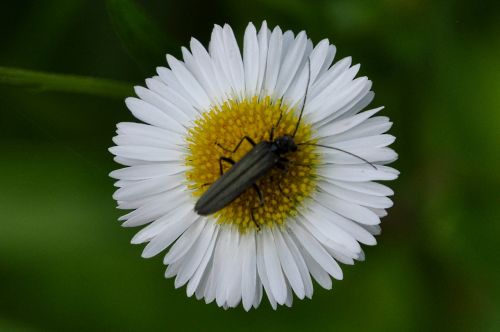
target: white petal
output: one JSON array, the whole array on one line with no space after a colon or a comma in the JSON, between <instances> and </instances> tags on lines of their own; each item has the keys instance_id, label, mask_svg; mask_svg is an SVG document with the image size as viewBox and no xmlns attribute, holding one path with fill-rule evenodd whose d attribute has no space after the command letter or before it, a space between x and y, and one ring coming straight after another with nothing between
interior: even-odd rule
<instances>
[{"instance_id":1,"label":"white petal","mask_svg":"<svg viewBox=\"0 0 500 332\"><path fill-rule=\"evenodd\" d=\"M136 86L134 89L138 97L162 111L168 116L181 124L186 124L190 119L190 117L169 100L164 98L163 96L149 89L140 86Z\"/></svg>"},{"instance_id":2,"label":"white petal","mask_svg":"<svg viewBox=\"0 0 500 332\"><path fill-rule=\"evenodd\" d=\"M283 36L280 28L276 27L273 31L270 37L267 60L267 64L264 78L263 91L265 95L274 96L275 89L278 76L280 70L283 39Z\"/></svg>"},{"instance_id":3,"label":"white petal","mask_svg":"<svg viewBox=\"0 0 500 332\"><path fill-rule=\"evenodd\" d=\"M312 204L309 211L302 214L303 218L301 220L304 226L312 235L318 239L320 239L323 244L337 250L340 250L346 254L359 252L360 248L359 245L353 236L339 227L335 221L337 215L321 205L316 204ZM321 197L321 196L315 198L320 201Z\"/></svg>"},{"instance_id":4,"label":"white petal","mask_svg":"<svg viewBox=\"0 0 500 332\"><path fill-rule=\"evenodd\" d=\"M325 60L321 69L318 75L318 77L321 76L330 69L331 66L333 62L336 52L336 47L333 45L329 45L327 54Z\"/></svg>"},{"instance_id":5,"label":"white petal","mask_svg":"<svg viewBox=\"0 0 500 332\"><path fill-rule=\"evenodd\" d=\"M201 219L189 227L176 241L169 250L163 259L163 263L166 265L171 264L177 261L183 257L193 246L200 236L202 232L206 235L210 230L212 235L213 228L208 227L205 219ZM204 238L208 246L209 239ZM212 226L213 223L208 223Z\"/></svg>"},{"instance_id":6,"label":"white petal","mask_svg":"<svg viewBox=\"0 0 500 332\"><path fill-rule=\"evenodd\" d=\"M387 134L381 134L383 135L366 136L361 138L357 138L348 140L339 140L334 136L327 138L321 140L321 143L330 146L346 150L352 150L356 149L363 148L375 149L385 147L392 144L395 140L395 136Z\"/></svg>"},{"instance_id":7,"label":"white petal","mask_svg":"<svg viewBox=\"0 0 500 332\"><path fill-rule=\"evenodd\" d=\"M327 110L324 114L328 114L325 118L317 117L320 119L317 123L324 124L336 119L340 119L347 114L357 114L352 110L358 109L360 104L364 103L367 99L371 97L371 92L372 82L364 77L360 77L353 81L352 86L345 88L345 97L336 101L324 107L323 110Z\"/></svg>"},{"instance_id":8,"label":"white petal","mask_svg":"<svg viewBox=\"0 0 500 332\"><path fill-rule=\"evenodd\" d=\"M180 151L184 152L185 150L181 145L172 143L172 140L160 140L156 138L146 136L130 135L118 135L113 137L113 141L116 145L120 145L122 146L126 145L133 146L141 146L161 148L176 151Z\"/></svg>"},{"instance_id":9,"label":"white petal","mask_svg":"<svg viewBox=\"0 0 500 332\"><path fill-rule=\"evenodd\" d=\"M182 266L182 262L177 262L177 263L169 265L168 265L166 270L164 274L165 278L171 278L177 275Z\"/></svg>"},{"instance_id":10,"label":"white petal","mask_svg":"<svg viewBox=\"0 0 500 332\"><path fill-rule=\"evenodd\" d=\"M368 84L354 96L352 97L350 101L341 108L336 111L322 121L321 120L321 125L335 121L340 121L350 117L357 114L370 104L374 97L374 92L371 90L372 86L372 82L368 80Z\"/></svg>"},{"instance_id":11,"label":"white petal","mask_svg":"<svg viewBox=\"0 0 500 332\"><path fill-rule=\"evenodd\" d=\"M216 249L215 264L215 272L214 276L216 285L216 295L215 299L218 306L222 306L227 302L229 286L233 276L234 271L230 269L234 254L234 248L233 246L235 238L234 230L232 226L226 226L227 230L221 234L219 244Z\"/></svg>"},{"instance_id":12,"label":"white petal","mask_svg":"<svg viewBox=\"0 0 500 332\"><path fill-rule=\"evenodd\" d=\"M281 231L274 227L272 230L280 262L284 273L293 290L300 299L303 299L305 295L305 290L301 275L294 258L288 247L285 242L281 234Z\"/></svg>"},{"instance_id":13,"label":"white petal","mask_svg":"<svg viewBox=\"0 0 500 332\"><path fill-rule=\"evenodd\" d=\"M330 65L334 55L336 49L332 44L333 50L333 55L331 55L331 59L329 63L326 62L329 60L329 49L330 45L328 39L322 39L316 46L313 50L310 55L311 67L311 84L313 84L320 75L322 69L325 65L328 66Z\"/></svg>"},{"instance_id":14,"label":"white petal","mask_svg":"<svg viewBox=\"0 0 500 332\"><path fill-rule=\"evenodd\" d=\"M138 160L130 158L120 157L115 156L113 159L115 162L124 166L136 166L149 164L153 164L156 162L149 162L142 160Z\"/></svg>"},{"instance_id":15,"label":"white petal","mask_svg":"<svg viewBox=\"0 0 500 332\"><path fill-rule=\"evenodd\" d=\"M219 225L215 225L215 229L212 235L210 243L206 251L203 255L203 258L193 276L189 281L186 291L188 296L192 296L197 291L197 298L200 299L200 294L203 294L207 279L211 269L212 259L216 241L218 236L219 229L220 229Z\"/></svg>"},{"instance_id":16,"label":"white petal","mask_svg":"<svg viewBox=\"0 0 500 332\"><path fill-rule=\"evenodd\" d=\"M356 240L364 244L371 245L376 245L376 240L365 228L366 225L361 225L336 213L332 211L327 208L328 202L322 201L320 196L316 198L320 206L314 206L314 210L322 208L323 214L328 216L328 221L332 223L343 231L347 233ZM343 254L352 258L362 249L358 246L347 253L345 250L340 250ZM325 232L325 226L321 224L315 218L313 224L317 224L319 229L323 230L323 235L331 237L331 232ZM349 254L351 251L354 255ZM346 246L347 250L350 248ZM332 246L333 249L339 249L335 248Z\"/></svg>"},{"instance_id":17,"label":"white petal","mask_svg":"<svg viewBox=\"0 0 500 332\"><path fill-rule=\"evenodd\" d=\"M157 235L150 241L143 251L142 257L147 258L154 256L165 249L173 243L191 224L195 222L199 222L199 216L197 216L193 213L188 213L185 217L171 222Z\"/></svg>"},{"instance_id":18,"label":"white petal","mask_svg":"<svg viewBox=\"0 0 500 332\"><path fill-rule=\"evenodd\" d=\"M364 261L365 259L365 255L364 251L361 251L358 258L356 259L360 261Z\"/></svg>"},{"instance_id":19,"label":"white petal","mask_svg":"<svg viewBox=\"0 0 500 332\"><path fill-rule=\"evenodd\" d=\"M388 198L384 196L375 196L362 193L355 191L349 190L328 182L323 181L319 181L318 186L323 190L332 195L343 199L353 203L359 204L365 206L377 208L388 208L393 205L392 201Z\"/></svg>"},{"instance_id":20,"label":"white petal","mask_svg":"<svg viewBox=\"0 0 500 332\"><path fill-rule=\"evenodd\" d=\"M182 192L180 188L176 188L159 195L153 200L126 215L119 218L120 221L127 220L121 225L125 227L133 227L143 225L156 219L164 216L173 211L174 206L179 208L177 209L192 208L190 201L185 192Z\"/></svg>"},{"instance_id":21,"label":"white petal","mask_svg":"<svg viewBox=\"0 0 500 332\"><path fill-rule=\"evenodd\" d=\"M336 136L336 140L346 140L363 137L382 134L388 131L392 127L392 122L389 122L387 117L383 116L377 116L372 118L368 119L363 123L348 131Z\"/></svg>"},{"instance_id":22,"label":"white petal","mask_svg":"<svg viewBox=\"0 0 500 332\"><path fill-rule=\"evenodd\" d=\"M256 91L258 95L260 95L264 80L264 76L265 74L267 61L268 51L268 47L270 32L267 26L267 24L264 20L258 34L259 62L258 79L256 87Z\"/></svg>"},{"instance_id":23,"label":"white petal","mask_svg":"<svg viewBox=\"0 0 500 332\"><path fill-rule=\"evenodd\" d=\"M231 268L234 272L233 276L230 281L230 285L228 291L227 305L232 308L237 306L241 302L242 296L242 272L243 267L242 263L243 257L243 249L241 243L241 235L238 229L235 229L236 239L233 243L233 247L235 252L233 258Z\"/></svg>"},{"instance_id":24,"label":"white petal","mask_svg":"<svg viewBox=\"0 0 500 332\"><path fill-rule=\"evenodd\" d=\"M266 270L266 265L264 259L265 255L267 254L264 249L264 239L263 235L259 233L256 237L257 243L256 242L257 252L257 269L259 276L272 308L276 310L277 304L273 294L270 288L267 271Z\"/></svg>"},{"instance_id":25,"label":"white petal","mask_svg":"<svg viewBox=\"0 0 500 332\"><path fill-rule=\"evenodd\" d=\"M274 238L271 231L265 228L261 231L263 238L263 250L265 253L264 258L264 262L267 275L269 282L269 287L277 303L284 304L286 300L286 293L287 293L285 281L282 270L281 269L280 262L276 247Z\"/></svg>"},{"instance_id":26,"label":"white petal","mask_svg":"<svg viewBox=\"0 0 500 332\"><path fill-rule=\"evenodd\" d=\"M230 70L228 67L229 60L224 45L222 27L215 25L212 34L209 46L209 52L213 60L215 77L221 87L224 94L225 95L231 98L236 96L236 89L232 81L232 78Z\"/></svg>"},{"instance_id":27,"label":"white petal","mask_svg":"<svg viewBox=\"0 0 500 332\"><path fill-rule=\"evenodd\" d=\"M336 249L332 248L329 247L325 245L325 248L329 254L333 257L335 261L345 264L350 265L354 265L354 259L356 259L359 257L359 253L353 258Z\"/></svg>"},{"instance_id":28,"label":"white petal","mask_svg":"<svg viewBox=\"0 0 500 332\"><path fill-rule=\"evenodd\" d=\"M313 291L313 287L311 277L309 271L302 255L294 241L285 229L282 233L283 238L292 255L301 275L305 291L305 297L312 298Z\"/></svg>"},{"instance_id":29,"label":"white petal","mask_svg":"<svg viewBox=\"0 0 500 332\"><path fill-rule=\"evenodd\" d=\"M259 45L257 37L256 30L253 24L249 23L245 31L244 40L244 53L243 58L244 66L245 82L245 86L246 96L249 97L256 95L258 79L259 77Z\"/></svg>"},{"instance_id":30,"label":"white petal","mask_svg":"<svg viewBox=\"0 0 500 332\"><path fill-rule=\"evenodd\" d=\"M308 269L312 276L316 281L319 285L326 289L332 289L332 281L330 276L312 257L308 252L308 251L301 248L302 255L306 263Z\"/></svg>"},{"instance_id":31,"label":"white petal","mask_svg":"<svg viewBox=\"0 0 500 332\"><path fill-rule=\"evenodd\" d=\"M178 139L177 139L180 135L175 134L168 130L163 129L158 127L140 123L127 122L117 123L117 134L119 135L151 138L160 141L164 141L169 143L173 146L180 143Z\"/></svg>"},{"instance_id":32,"label":"white petal","mask_svg":"<svg viewBox=\"0 0 500 332\"><path fill-rule=\"evenodd\" d=\"M283 97L284 102L288 105L293 108L299 109L302 105L305 98L305 96L308 91L307 87L310 80L309 75L309 68L308 64L302 67L302 68L294 81L288 89Z\"/></svg>"},{"instance_id":33,"label":"white petal","mask_svg":"<svg viewBox=\"0 0 500 332\"><path fill-rule=\"evenodd\" d=\"M157 93L177 107L186 117L192 120L198 115L198 111L194 108L192 103L181 94L176 91L176 89L164 83L158 75L152 78L146 79L146 84L149 89ZM159 71L165 71L168 69L164 68Z\"/></svg>"},{"instance_id":34,"label":"white petal","mask_svg":"<svg viewBox=\"0 0 500 332\"><path fill-rule=\"evenodd\" d=\"M287 297L285 303L286 306L288 307L292 307L293 303L293 293L291 289L290 285L287 285Z\"/></svg>"},{"instance_id":35,"label":"white petal","mask_svg":"<svg viewBox=\"0 0 500 332\"><path fill-rule=\"evenodd\" d=\"M386 186L378 183L372 182L350 182L337 180L330 182L336 185L349 190L355 191L369 195L380 196L390 196L394 195L393 190Z\"/></svg>"},{"instance_id":36,"label":"white petal","mask_svg":"<svg viewBox=\"0 0 500 332\"><path fill-rule=\"evenodd\" d=\"M117 202L118 204L117 209L137 209L151 202L152 202L159 198L157 197L164 194L164 192L160 192L162 193L151 195L136 199L130 200L118 200Z\"/></svg>"},{"instance_id":37,"label":"white petal","mask_svg":"<svg viewBox=\"0 0 500 332\"><path fill-rule=\"evenodd\" d=\"M205 91L198 82L193 75L185 66L182 62L176 59L172 55L167 55L167 61L173 73L182 87L186 90L196 102L199 107L203 109L208 109L211 103Z\"/></svg>"},{"instance_id":38,"label":"white petal","mask_svg":"<svg viewBox=\"0 0 500 332\"><path fill-rule=\"evenodd\" d=\"M370 234L375 235L380 235L381 233L381 229L380 225L361 225L363 228L367 230Z\"/></svg>"},{"instance_id":39,"label":"white petal","mask_svg":"<svg viewBox=\"0 0 500 332\"><path fill-rule=\"evenodd\" d=\"M325 148L319 147L318 150L320 150L322 154L322 162L328 164L335 164L350 165L361 164L368 165L371 163L383 164L387 162L396 160L398 156L396 152L389 148L372 148L368 147L356 148L342 149L332 146L329 148ZM374 164L372 167L376 167Z\"/></svg>"},{"instance_id":40,"label":"white petal","mask_svg":"<svg viewBox=\"0 0 500 332\"><path fill-rule=\"evenodd\" d=\"M260 278L257 278L256 283L256 294L254 300L253 307L256 308L259 306L262 300L263 294L263 287Z\"/></svg>"},{"instance_id":41,"label":"white petal","mask_svg":"<svg viewBox=\"0 0 500 332\"><path fill-rule=\"evenodd\" d=\"M324 230L319 224L315 222L311 219L304 217L299 217L298 219L304 227L324 248L332 257L340 256L345 257L352 259L356 258L361 250L359 244L356 250L352 250L338 243L333 240L331 234L327 234ZM336 276L341 278L342 274L339 266L338 266L335 261L332 264L332 271L336 271ZM340 229L343 233L348 235L353 238L350 234L341 229ZM329 221L328 224L337 224L333 221Z\"/></svg>"},{"instance_id":42,"label":"white petal","mask_svg":"<svg viewBox=\"0 0 500 332\"><path fill-rule=\"evenodd\" d=\"M160 163L159 164L155 164L135 166L128 167L119 169L111 172L109 176L116 179L131 180L142 180L149 179L165 175L171 175L180 173L184 171L184 167L172 164Z\"/></svg>"},{"instance_id":43,"label":"white petal","mask_svg":"<svg viewBox=\"0 0 500 332\"><path fill-rule=\"evenodd\" d=\"M304 56L304 53L306 49L307 39L306 33L302 31L292 43L289 48L286 52L284 60L281 66L278 78L276 85L276 94L278 98L284 95L284 94L290 85L298 70Z\"/></svg>"},{"instance_id":44,"label":"white petal","mask_svg":"<svg viewBox=\"0 0 500 332\"><path fill-rule=\"evenodd\" d=\"M216 290L215 273L215 248L214 250L214 255L212 261L212 263L207 266L207 271L206 278L204 275L204 283L203 296L205 299L205 303L210 303L214 301L215 297ZM216 241L216 247L219 242L220 241ZM219 233L220 235L220 230Z\"/></svg>"},{"instance_id":45,"label":"white petal","mask_svg":"<svg viewBox=\"0 0 500 332\"><path fill-rule=\"evenodd\" d=\"M316 103L312 102L307 104L310 114L311 122L315 123L324 121L328 121L342 114L342 112L337 112L345 106L357 98L362 98L370 89L372 83L365 77L360 77L348 83L347 86L341 88L337 87L327 95L319 97L315 99ZM311 110L315 110L312 114Z\"/></svg>"},{"instance_id":46,"label":"white petal","mask_svg":"<svg viewBox=\"0 0 500 332\"><path fill-rule=\"evenodd\" d=\"M138 181L130 185L121 188L115 191L112 197L116 200L134 200L139 199L160 193L171 189L179 185L183 181L184 177L181 175L164 175L164 176Z\"/></svg>"},{"instance_id":47,"label":"white petal","mask_svg":"<svg viewBox=\"0 0 500 332\"><path fill-rule=\"evenodd\" d=\"M242 237L243 254L242 265L242 301L244 309L247 311L252 307L256 293L257 276L256 265L256 256L257 254L255 244L255 234L252 232L248 232L251 234L244 234Z\"/></svg>"},{"instance_id":48,"label":"white petal","mask_svg":"<svg viewBox=\"0 0 500 332\"><path fill-rule=\"evenodd\" d=\"M177 151L160 148L144 146L135 146L128 145L124 146L116 146L109 148L110 152L117 156L133 159L148 161L171 162L182 163L182 154Z\"/></svg>"},{"instance_id":49,"label":"white petal","mask_svg":"<svg viewBox=\"0 0 500 332\"><path fill-rule=\"evenodd\" d=\"M127 106L134 115L137 118L147 123L167 130L176 133L184 133L185 129L175 120L154 106L146 102L136 98L130 97L125 100Z\"/></svg>"},{"instance_id":50,"label":"white petal","mask_svg":"<svg viewBox=\"0 0 500 332\"><path fill-rule=\"evenodd\" d=\"M381 218L387 216L387 211L385 209L369 208L368 209L374 212L377 216Z\"/></svg>"},{"instance_id":51,"label":"white petal","mask_svg":"<svg viewBox=\"0 0 500 332\"><path fill-rule=\"evenodd\" d=\"M183 264L177 275L175 282L175 287L177 288L183 285L190 280L204 259L204 255L208 250L209 252L213 242L215 228L213 221L209 220L201 231L197 236L196 231L191 234L192 237L197 237L196 241L192 240L191 245L187 245L189 251L183 259ZM177 242L176 240L175 246L180 241L189 230L189 228ZM198 223L203 224L202 220L198 220Z\"/></svg>"},{"instance_id":52,"label":"white petal","mask_svg":"<svg viewBox=\"0 0 500 332\"><path fill-rule=\"evenodd\" d=\"M380 224L380 219L377 215L367 208L357 204L351 203L337 197L334 197L329 194L324 192L317 195L323 202L327 202L329 203L325 206L329 209L347 218L355 221L362 224L371 225Z\"/></svg>"},{"instance_id":53,"label":"white petal","mask_svg":"<svg viewBox=\"0 0 500 332\"><path fill-rule=\"evenodd\" d=\"M370 165L359 165L345 166L329 165L326 167L319 167L319 173L325 177L332 180L336 180L354 182L361 182L377 180L393 180L397 178L399 174L398 170L385 166L376 166L377 169L373 169Z\"/></svg>"},{"instance_id":54,"label":"white petal","mask_svg":"<svg viewBox=\"0 0 500 332\"><path fill-rule=\"evenodd\" d=\"M372 102L374 98L375 94L373 91L368 91L361 99L357 100L355 104L349 106L350 108L349 110L343 113L343 114L336 118L336 120L342 120L346 118L350 117L360 112Z\"/></svg>"},{"instance_id":55,"label":"white petal","mask_svg":"<svg viewBox=\"0 0 500 332\"><path fill-rule=\"evenodd\" d=\"M297 238L300 239L302 245L307 253L326 271L332 276L337 279L342 279L342 272L334 260L324 248L312 235L296 222L290 222L290 228Z\"/></svg>"},{"instance_id":56,"label":"white petal","mask_svg":"<svg viewBox=\"0 0 500 332\"><path fill-rule=\"evenodd\" d=\"M235 91L240 98L243 97L245 83L243 62L242 60L240 51L233 32L230 26L226 24L223 28L223 41L228 61L225 65L229 67L230 72L233 84Z\"/></svg>"},{"instance_id":57,"label":"white petal","mask_svg":"<svg viewBox=\"0 0 500 332\"><path fill-rule=\"evenodd\" d=\"M328 95L328 93L324 92L330 86L340 79L339 78L350 66L352 61L351 57L347 57L337 62L315 81L315 84L312 85L309 97L311 101L319 96L321 99L321 95ZM349 76L354 77L355 73Z\"/></svg>"},{"instance_id":58,"label":"white petal","mask_svg":"<svg viewBox=\"0 0 500 332\"><path fill-rule=\"evenodd\" d=\"M201 83L205 86L207 86L206 90L208 89L212 91L211 93L213 94L211 98L215 100L220 104L224 101L226 97L224 91L225 91L225 87L223 83L219 82L219 75L216 74L217 70L215 65L212 59L207 51L199 41L192 37L190 45L192 53L194 58L198 65L198 69L203 79Z\"/></svg>"},{"instance_id":59,"label":"white petal","mask_svg":"<svg viewBox=\"0 0 500 332\"><path fill-rule=\"evenodd\" d=\"M172 70L164 67L157 67L156 70L158 74L159 79L166 85L170 88L172 92L181 97L182 99L187 101L191 106L191 108L195 109L199 114L202 107L197 101L191 93L189 93L179 81L175 75Z\"/></svg>"},{"instance_id":60,"label":"white petal","mask_svg":"<svg viewBox=\"0 0 500 332\"><path fill-rule=\"evenodd\" d=\"M190 72L204 92L210 101L210 105L216 105L218 102L219 93L217 93L216 85L213 79L207 77L206 70L211 67L201 67L198 62L191 53L186 47L181 47L185 68Z\"/></svg>"},{"instance_id":61,"label":"white petal","mask_svg":"<svg viewBox=\"0 0 500 332\"><path fill-rule=\"evenodd\" d=\"M318 129L320 137L322 138L340 134L347 131L368 119L369 118L384 108L385 107L381 107L370 110L357 114L345 119L328 123L322 126Z\"/></svg>"}]
</instances>

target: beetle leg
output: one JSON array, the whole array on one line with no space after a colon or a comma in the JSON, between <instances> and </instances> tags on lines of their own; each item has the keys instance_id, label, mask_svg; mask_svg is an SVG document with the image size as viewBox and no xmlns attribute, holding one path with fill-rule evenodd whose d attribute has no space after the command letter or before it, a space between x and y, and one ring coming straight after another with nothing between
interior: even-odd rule
<instances>
[{"instance_id":1,"label":"beetle leg","mask_svg":"<svg viewBox=\"0 0 500 332\"><path fill-rule=\"evenodd\" d=\"M281 157L277 164L277 167L284 171L280 174L280 176L276 183L281 194L285 197L290 201L292 201L292 199L286 194L281 186L281 180L287 173L289 169L288 167L289 165L289 161L286 157ZM272 176L270 181L274 182L274 178Z\"/></svg>"},{"instance_id":2,"label":"beetle leg","mask_svg":"<svg viewBox=\"0 0 500 332\"><path fill-rule=\"evenodd\" d=\"M212 184L213 183L205 183L195 188L196 189L200 189L206 186L208 186Z\"/></svg>"},{"instance_id":3,"label":"beetle leg","mask_svg":"<svg viewBox=\"0 0 500 332\"><path fill-rule=\"evenodd\" d=\"M254 211L258 208L264 205L264 199L263 194L259 187L255 183L252 185L257 194L259 198L259 206L251 208L251 214L252 220L256 226L259 232L261 228L260 226L255 219L254 215Z\"/></svg>"},{"instance_id":4,"label":"beetle leg","mask_svg":"<svg viewBox=\"0 0 500 332\"><path fill-rule=\"evenodd\" d=\"M281 170L285 171L287 169L287 165L282 163L277 163L276 166L278 168Z\"/></svg>"},{"instance_id":5,"label":"beetle leg","mask_svg":"<svg viewBox=\"0 0 500 332\"><path fill-rule=\"evenodd\" d=\"M276 165L278 168L284 171L288 171L289 160L288 159L284 157L280 157Z\"/></svg>"},{"instance_id":6,"label":"beetle leg","mask_svg":"<svg viewBox=\"0 0 500 332\"><path fill-rule=\"evenodd\" d=\"M224 150L228 152L234 153L238 150L240 146L245 140L249 142L252 146L255 146L256 144L253 140L253 139L248 136L244 136L236 146L233 150L228 149L223 146L219 143L217 143L215 144Z\"/></svg>"},{"instance_id":7,"label":"beetle leg","mask_svg":"<svg viewBox=\"0 0 500 332\"><path fill-rule=\"evenodd\" d=\"M282 195L290 201L292 201L292 200L284 191L281 185L281 181L280 183L281 178L280 176L280 178L277 182L277 185L279 190Z\"/></svg>"},{"instance_id":8,"label":"beetle leg","mask_svg":"<svg viewBox=\"0 0 500 332\"><path fill-rule=\"evenodd\" d=\"M260 225L259 225L255 219L254 214L254 210L257 208L252 208L251 210L251 214L252 220L257 228L258 231L262 230L261 229Z\"/></svg>"},{"instance_id":9,"label":"beetle leg","mask_svg":"<svg viewBox=\"0 0 500 332\"><path fill-rule=\"evenodd\" d=\"M313 165L307 164L302 164L294 163L290 163L294 166L303 167L311 168L312 166Z\"/></svg>"},{"instance_id":10,"label":"beetle leg","mask_svg":"<svg viewBox=\"0 0 500 332\"><path fill-rule=\"evenodd\" d=\"M277 184L280 191L282 195L286 197L289 201L291 200L289 196L284 192L280 182L277 183Z\"/></svg>"},{"instance_id":11,"label":"beetle leg","mask_svg":"<svg viewBox=\"0 0 500 332\"><path fill-rule=\"evenodd\" d=\"M252 185L257 194L259 198L259 207L263 205L264 205L264 199L262 191L260 189L257 184L253 183L255 184Z\"/></svg>"},{"instance_id":12,"label":"beetle leg","mask_svg":"<svg viewBox=\"0 0 500 332\"><path fill-rule=\"evenodd\" d=\"M310 168L313 166L310 164L303 164L297 163L293 161L291 161L284 157L280 157L278 161L278 163L286 163L293 166L304 167Z\"/></svg>"},{"instance_id":13,"label":"beetle leg","mask_svg":"<svg viewBox=\"0 0 500 332\"><path fill-rule=\"evenodd\" d=\"M222 176L224 172L222 162L224 161L232 165L236 164L234 163L236 162L232 159L227 157L220 157L219 160L220 171L220 175Z\"/></svg>"}]
</instances>

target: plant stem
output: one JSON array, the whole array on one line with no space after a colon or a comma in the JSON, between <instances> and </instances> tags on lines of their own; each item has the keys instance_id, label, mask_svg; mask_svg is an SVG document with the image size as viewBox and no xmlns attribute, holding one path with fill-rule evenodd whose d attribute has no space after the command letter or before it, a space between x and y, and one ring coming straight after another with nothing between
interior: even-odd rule
<instances>
[{"instance_id":1,"label":"plant stem","mask_svg":"<svg viewBox=\"0 0 500 332\"><path fill-rule=\"evenodd\" d=\"M12 85L35 89L41 91L67 92L112 98L124 98L132 93L132 84L113 80L82 76L48 73L14 68L0 67L0 84Z\"/></svg>"}]
</instances>

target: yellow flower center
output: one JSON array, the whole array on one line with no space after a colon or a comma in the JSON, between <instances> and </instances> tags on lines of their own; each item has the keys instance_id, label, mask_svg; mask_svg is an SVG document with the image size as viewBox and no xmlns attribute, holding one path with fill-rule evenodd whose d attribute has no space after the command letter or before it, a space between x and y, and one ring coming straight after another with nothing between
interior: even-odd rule
<instances>
[{"instance_id":1,"label":"yellow flower center","mask_svg":"<svg viewBox=\"0 0 500 332\"><path fill-rule=\"evenodd\" d=\"M298 119L297 112L278 101L273 103L269 97L262 99L256 97L240 101L227 101L221 106L214 107L200 116L188 131L187 137L188 151L185 162L188 167L186 175L188 186L196 197L200 197L220 176L220 157L227 157L237 162L254 147L245 140L233 154L232 151L244 136L248 136L257 144L265 140L269 141L271 128L276 125L281 113L282 118L274 132L274 139L284 135L293 135ZM283 225L288 217L296 214L297 208L312 194L316 187L315 175L318 158L315 146L309 145L299 145L297 151L284 155L289 161L285 170L275 167L256 182L263 195L263 202L261 206L257 192L251 187L225 207L213 214L219 223L228 223L237 224L242 232L260 226L268 226ZM302 120L294 138L295 143L313 142L311 125ZM223 170L227 171L233 165L223 162Z\"/></svg>"}]
</instances>

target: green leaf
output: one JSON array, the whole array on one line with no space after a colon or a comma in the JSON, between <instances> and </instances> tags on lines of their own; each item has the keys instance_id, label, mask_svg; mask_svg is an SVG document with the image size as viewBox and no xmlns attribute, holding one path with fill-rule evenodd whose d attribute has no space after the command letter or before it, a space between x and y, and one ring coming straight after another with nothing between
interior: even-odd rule
<instances>
[{"instance_id":1,"label":"green leaf","mask_svg":"<svg viewBox=\"0 0 500 332\"><path fill-rule=\"evenodd\" d=\"M107 7L109 16L114 29L122 44L122 45L129 54L138 64L143 69L154 66L160 62L163 58L169 45L174 45L168 39L167 35L146 13L134 0L106 0Z\"/></svg>"},{"instance_id":2,"label":"green leaf","mask_svg":"<svg viewBox=\"0 0 500 332\"><path fill-rule=\"evenodd\" d=\"M113 80L90 77L50 73L26 70L22 69L4 67L0 67L0 84L20 86L41 91L65 92L83 94L112 98L124 98L132 93L132 84Z\"/></svg>"}]
</instances>

